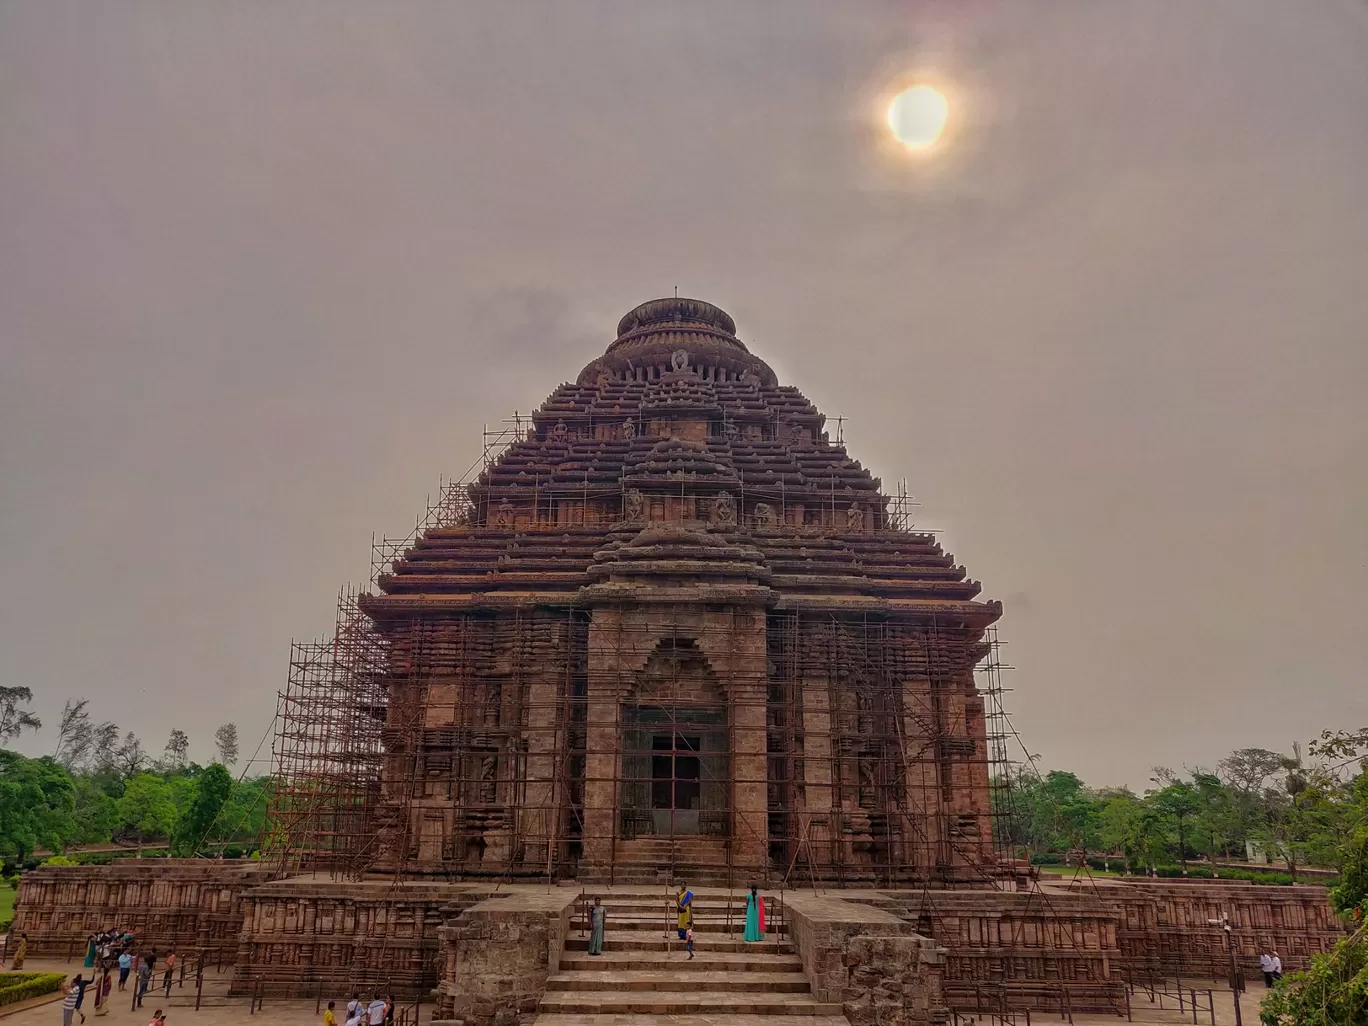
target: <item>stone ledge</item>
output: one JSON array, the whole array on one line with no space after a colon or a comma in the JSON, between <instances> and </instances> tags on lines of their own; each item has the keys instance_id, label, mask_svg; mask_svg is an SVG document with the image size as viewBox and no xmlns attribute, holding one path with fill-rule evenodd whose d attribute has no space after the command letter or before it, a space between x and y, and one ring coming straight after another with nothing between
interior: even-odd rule
<instances>
[{"instance_id":1,"label":"stone ledge","mask_svg":"<svg viewBox=\"0 0 1368 1026\"><path fill-rule=\"evenodd\" d=\"M878 908L819 894L794 893L787 897L782 912L816 1001L839 1004L853 1026L907 1026L945 1022L948 1015L942 996L942 975L946 953L894 915Z\"/></svg>"}]
</instances>

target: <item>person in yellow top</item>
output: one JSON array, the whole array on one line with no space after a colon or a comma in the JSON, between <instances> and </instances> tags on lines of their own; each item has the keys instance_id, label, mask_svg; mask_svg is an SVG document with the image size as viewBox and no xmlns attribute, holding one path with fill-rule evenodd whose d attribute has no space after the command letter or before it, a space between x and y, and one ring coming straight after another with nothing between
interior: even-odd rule
<instances>
[{"instance_id":1,"label":"person in yellow top","mask_svg":"<svg viewBox=\"0 0 1368 1026\"><path fill-rule=\"evenodd\" d=\"M678 892L676 897L677 913L677 930L680 940L686 939L686 932L693 926L693 894L682 882L678 887Z\"/></svg>"},{"instance_id":2,"label":"person in yellow top","mask_svg":"<svg viewBox=\"0 0 1368 1026\"><path fill-rule=\"evenodd\" d=\"M337 1021L335 1015L335 1001L329 1001L323 1017L323 1022L324 1026L337 1026Z\"/></svg>"}]
</instances>

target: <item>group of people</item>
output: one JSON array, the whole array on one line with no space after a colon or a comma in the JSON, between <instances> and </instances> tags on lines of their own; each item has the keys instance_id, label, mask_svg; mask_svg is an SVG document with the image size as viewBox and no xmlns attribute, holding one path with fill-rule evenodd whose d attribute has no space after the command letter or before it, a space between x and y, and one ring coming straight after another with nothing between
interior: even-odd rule
<instances>
[{"instance_id":1,"label":"group of people","mask_svg":"<svg viewBox=\"0 0 1368 1026\"><path fill-rule=\"evenodd\" d=\"M393 997L389 995L374 994L369 1002L363 1001L359 992L355 992L346 1007L346 1016L343 1026L394 1026L396 1007ZM335 1001L329 1001L323 1019L324 1026L338 1026Z\"/></svg>"},{"instance_id":2,"label":"group of people","mask_svg":"<svg viewBox=\"0 0 1368 1026\"><path fill-rule=\"evenodd\" d=\"M121 992L126 990L130 977L136 972L133 1006L140 1009L160 964L162 974L161 986L169 997L177 960L174 950L169 950L163 959L154 946L140 952L135 950L134 935L129 931L110 930L88 935L84 968L92 970L88 978L80 972L63 983L63 1026L71 1026L75 1016L79 1015L81 1024L87 1020L83 1008L87 989L94 988L94 1011L97 1016L106 1014L110 995L115 985L115 973L117 969L117 989ZM165 1021L165 1013L157 1008L149 1026L161 1026Z\"/></svg>"},{"instance_id":3,"label":"group of people","mask_svg":"<svg viewBox=\"0 0 1368 1026\"><path fill-rule=\"evenodd\" d=\"M1271 989L1277 981L1283 977L1281 960L1276 951L1267 950L1260 954L1260 964L1266 986Z\"/></svg>"},{"instance_id":4,"label":"group of people","mask_svg":"<svg viewBox=\"0 0 1368 1026\"><path fill-rule=\"evenodd\" d=\"M678 887L676 897L676 925L679 939L684 941L688 959L694 959L694 894L682 882ZM758 887L752 884L746 898L744 942L763 942L766 929L764 899L758 892ZM588 955L600 955L603 950L606 926L606 912L599 897L595 897L589 911L589 932Z\"/></svg>"}]
</instances>

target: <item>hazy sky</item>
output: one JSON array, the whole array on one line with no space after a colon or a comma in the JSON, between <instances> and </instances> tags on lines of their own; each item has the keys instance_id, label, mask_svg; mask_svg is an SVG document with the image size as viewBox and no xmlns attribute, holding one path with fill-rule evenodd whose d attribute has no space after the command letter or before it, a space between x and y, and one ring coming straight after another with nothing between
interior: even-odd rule
<instances>
[{"instance_id":1,"label":"hazy sky","mask_svg":"<svg viewBox=\"0 0 1368 1026\"><path fill-rule=\"evenodd\" d=\"M1144 784L1151 764L1208 765L1235 746L1287 748L1326 727L1368 724L1362 620L1368 556L1368 8L1356 0L860 2L216 2L5 2L0 7L0 681L31 686L46 720L74 695L160 749L173 726L206 758L216 724L236 720L248 754L270 725L292 638L326 633L339 587L368 577L371 534L406 534L441 475L460 475L479 454L481 426L533 407L606 347L622 312L674 288L729 310L747 344L845 427L850 450L889 483L905 475L930 527L1005 606L1013 722L1048 765L1074 768L1091 782ZM880 96L907 73L938 83L951 99L950 129L936 158L911 162L891 152L879 127ZM50 751L50 730L21 746Z\"/></svg>"}]
</instances>

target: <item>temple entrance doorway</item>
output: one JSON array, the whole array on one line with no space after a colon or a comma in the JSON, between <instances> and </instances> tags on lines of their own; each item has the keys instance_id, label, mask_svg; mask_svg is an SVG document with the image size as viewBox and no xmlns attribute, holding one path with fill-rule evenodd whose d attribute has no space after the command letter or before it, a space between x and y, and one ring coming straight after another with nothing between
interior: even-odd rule
<instances>
[{"instance_id":1,"label":"temple entrance doorway","mask_svg":"<svg viewBox=\"0 0 1368 1026\"><path fill-rule=\"evenodd\" d=\"M731 786L727 705L709 665L691 641L664 641L652 655L621 712L621 756L622 780L619 796L620 837L728 836Z\"/></svg>"}]
</instances>

